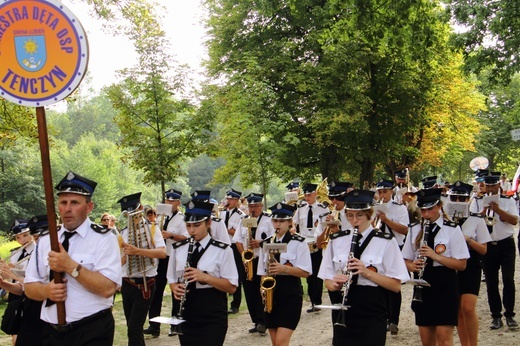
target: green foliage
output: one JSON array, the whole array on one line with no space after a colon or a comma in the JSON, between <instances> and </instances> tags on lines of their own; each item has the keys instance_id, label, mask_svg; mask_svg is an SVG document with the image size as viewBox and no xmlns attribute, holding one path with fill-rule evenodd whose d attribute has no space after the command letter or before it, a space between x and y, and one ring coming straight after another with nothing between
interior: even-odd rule
<instances>
[{"instance_id":1,"label":"green foliage","mask_svg":"<svg viewBox=\"0 0 520 346\"><path fill-rule=\"evenodd\" d=\"M123 15L131 20L126 32L134 44L139 57L137 66L119 72L125 78L121 83L110 86L104 90L118 113L115 120L121 132L121 146L129 149L123 159L133 167L145 173L143 181L148 184L160 183L164 192L166 182L175 180L183 174L181 163L188 157L193 157L202 152L202 144L208 136L212 120L199 114L189 100L181 97L184 86L184 67L172 68L171 59L166 53L167 39L158 22L152 7L145 3L133 5L123 8ZM173 71L175 77L167 77Z\"/></svg>"},{"instance_id":2,"label":"green foliage","mask_svg":"<svg viewBox=\"0 0 520 346\"><path fill-rule=\"evenodd\" d=\"M9 143L10 145L0 149L0 230L4 231L8 229L15 218L23 218L27 219L35 215L41 214L45 212L45 205L40 153L35 145L21 139Z\"/></svg>"},{"instance_id":3,"label":"green foliage","mask_svg":"<svg viewBox=\"0 0 520 346\"><path fill-rule=\"evenodd\" d=\"M441 16L442 12L432 1L389 2L380 0L346 1L254 1L206 0L210 15L207 23L210 32L208 70L212 76L226 80L226 85L219 84L205 89L208 107L220 119L216 147L226 160L226 165L217 171L216 178L220 182L238 169L247 183L277 176L288 180L295 176L314 181L326 177L332 180L340 178L347 172L359 178L359 182L372 179L377 167L384 167L389 174L397 168L414 164L422 154L425 131L433 125L433 115L429 112L438 97L444 97L449 90L437 88L441 76L449 81L460 77L459 71L451 69L452 75L443 73L442 68L445 62L455 58L448 45L449 28ZM455 109L450 113L445 107L441 113L446 117L468 112ZM239 144L231 143L232 133L241 133ZM473 96L473 91L465 89L459 97Z\"/></svg>"},{"instance_id":4,"label":"green foliage","mask_svg":"<svg viewBox=\"0 0 520 346\"><path fill-rule=\"evenodd\" d=\"M500 1L490 0L445 0L449 16L458 24L465 28L461 32L454 36L454 41L456 45L464 50L466 57L466 70L479 73L488 67L492 69L489 79L494 83L502 81L506 83L515 72L520 72L520 61L519 57L520 45L520 7L517 0L504 0Z\"/></svg>"}]
</instances>

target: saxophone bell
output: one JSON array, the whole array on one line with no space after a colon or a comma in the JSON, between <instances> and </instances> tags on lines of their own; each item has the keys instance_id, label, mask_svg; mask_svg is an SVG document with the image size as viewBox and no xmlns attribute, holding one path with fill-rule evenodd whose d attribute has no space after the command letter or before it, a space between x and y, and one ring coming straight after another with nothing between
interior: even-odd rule
<instances>
[{"instance_id":1,"label":"saxophone bell","mask_svg":"<svg viewBox=\"0 0 520 346\"><path fill-rule=\"evenodd\" d=\"M242 253L242 259L244 266L246 274L246 281L253 281L254 271L253 265L254 255L254 251L251 247L250 244L253 239L252 232L252 228L257 228L257 218L243 218L242 221L242 226L247 228L247 247Z\"/></svg>"}]
</instances>

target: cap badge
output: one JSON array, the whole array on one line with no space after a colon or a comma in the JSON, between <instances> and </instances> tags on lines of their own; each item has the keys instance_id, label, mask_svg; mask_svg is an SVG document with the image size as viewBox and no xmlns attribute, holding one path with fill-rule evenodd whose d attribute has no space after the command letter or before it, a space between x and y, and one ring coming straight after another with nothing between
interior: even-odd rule
<instances>
[{"instance_id":1,"label":"cap badge","mask_svg":"<svg viewBox=\"0 0 520 346\"><path fill-rule=\"evenodd\" d=\"M198 194L196 190L193 194L193 196L198 196Z\"/></svg>"},{"instance_id":2,"label":"cap badge","mask_svg":"<svg viewBox=\"0 0 520 346\"><path fill-rule=\"evenodd\" d=\"M74 173L70 172L66 175L68 176L65 178L69 181L73 180L75 177Z\"/></svg>"},{"instance_id":3,"label":"cap badge","mask_svg":"<svg viewBox=\"0 0 520 346\"><path fill-rule=\"evenodd\" d=\"M281 210L282 208L281 202L280 204L279 202L276 206L276 209Z\"/></svg>"},{"instance_id":4,"label":"cap badge","mask_svg":"<svg viewBox=\"0 0 520 346\"><path fill-rule=\"evenodd\" d=\"M335 182L333 182L329 185L332 187L335 187L336 186Z\"/></svg>"},{"instance_id":5,"label":"cap badge","mask_svg":"<svg viewBox=\"0 0 520 346\"><path fill-rule=\"evenodd\" d=\"M359 196L359 192L357 191L356 190L353 194L353 196L357 196L355 197Z\"/></svg>"},{"instance_id":6,"label":"cap badge","mask_svg":"<svg viewBox=\"0 0 520 346\"><path fill-rule=\"evenodd\" d=\"M193 202L191 200L188 205L189 210L190 209L193 209L195 206Z\"/></svg>"},{"instance_id":7,"label":"cap badge","mask_svg":"<svg viewBox=\"0 0 520 346\"><path fill-rule=\"evenodd\" d=\"M458 182L454 185L459 186L461 186L461 184L462 183Z\"/></svg>"}]
</instances>

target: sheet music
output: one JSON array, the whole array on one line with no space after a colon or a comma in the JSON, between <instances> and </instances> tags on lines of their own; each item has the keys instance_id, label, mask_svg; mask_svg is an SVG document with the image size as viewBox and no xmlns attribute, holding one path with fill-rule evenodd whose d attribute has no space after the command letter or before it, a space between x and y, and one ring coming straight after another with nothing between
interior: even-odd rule
<instances>
[{"instance_id":1,"label":"sheet music","mask_svg":"<svg viewBox=\"0 0 520 346\"><path fill-rule=\"evenodd\" d=\"M488 207L490 203L490 202L494 202L498 204L500 199L500 195L498 194L494 194L496 195L484 196L483 199L483 205L484 207Z\"/></svg>"},{"instance_id":2,"label":"sheet music","mask_svg":"<svg viewBox=\"0 0 520 346\"><path fill-rule=\"evenodd\" d=\"M467 218L469 215L469 207L468 203L462 202L448 202L446 205L445 210L447 215L452 218L455 216L461 218Z\"/></svg>"}]
</instances>

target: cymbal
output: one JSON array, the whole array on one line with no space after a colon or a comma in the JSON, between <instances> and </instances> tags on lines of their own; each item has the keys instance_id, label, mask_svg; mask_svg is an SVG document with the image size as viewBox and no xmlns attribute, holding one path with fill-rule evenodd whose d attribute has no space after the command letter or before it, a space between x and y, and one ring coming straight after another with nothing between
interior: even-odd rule
<instances>
[{"instance_id":1,"label":"cymbal","mask_svg":"<svg viewBox=\"0 0 520 346\"><path fill-rule=\"evenodd\" d=\"M480 156L481 157L476 157L470 161L469 165L470 167L473 171L477 171L479 169L485 169L487 168L489 164L489 160L487 158Z\"/></svg>"}]
</instances>

